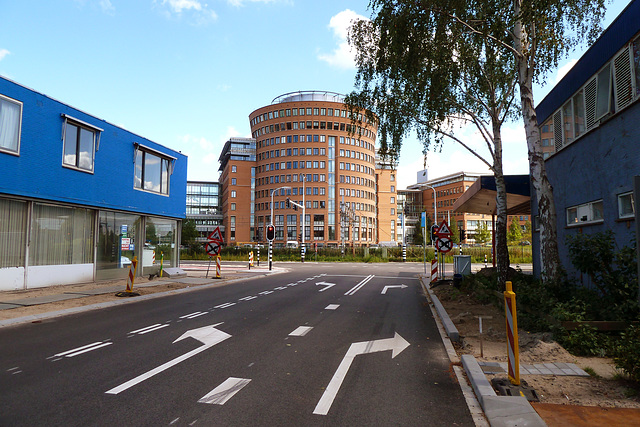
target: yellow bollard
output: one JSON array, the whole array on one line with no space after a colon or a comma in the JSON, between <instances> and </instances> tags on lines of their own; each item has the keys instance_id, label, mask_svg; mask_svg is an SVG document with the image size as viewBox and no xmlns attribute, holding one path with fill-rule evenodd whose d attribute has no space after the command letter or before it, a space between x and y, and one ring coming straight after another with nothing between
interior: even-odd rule
<instances>
[{"instance_id":1,"label":"yellow bollard","mask_svg":"<svg viewBox=\"0 0 640 427\"><path fill-rule=\"evenodd\" d=\"M134 280L138 261L136 256L134 256L133 260L130 266L130 269L127 282L126 292L132 292L133 290Z\"/></svg>"},{"instance_id":2,"label":"yellow bollard","mask_svg":"<svg viewBox=\"0 0 640 427\"><path fill-rule=\"evenodd\" d=\"M506 281L506 291L504 291L507 336L508 354L508 376L511 383L515 385L520 385L519 358L518 334L516 308L516 295L512 290L512 281Z\"/></svg>"}]
</instances>

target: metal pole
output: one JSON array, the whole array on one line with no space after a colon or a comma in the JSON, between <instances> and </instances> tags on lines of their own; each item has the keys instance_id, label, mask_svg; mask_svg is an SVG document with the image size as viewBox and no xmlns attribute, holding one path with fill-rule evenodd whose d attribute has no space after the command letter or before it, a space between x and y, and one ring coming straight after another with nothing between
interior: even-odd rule
<instances>
[{"instance_id":1,"label":"metal pole","mask_svg":"<svg viewBox=\"0 0 640 427\"><path fill-rule=\"evenodd\" d=\"M301 262L304 263L305 261L305 254L306 250L305 245L306 223L306 207L305 198L306 192L305 188L306 178L306 174L302 174L303 182L303 200L302 217L302 221L301 248Z\"/></svg>"},{"instance_id":2,"label":"metal pole","mask_svg":"<svg viewBox=\"0 0 640 427\"><path fill-rule=\"evenodd\" d=\"M272 242L273 241L269 240L269 257L268 255L269 271L273 270L272 269Z\"/></svg>"}]
</instances>

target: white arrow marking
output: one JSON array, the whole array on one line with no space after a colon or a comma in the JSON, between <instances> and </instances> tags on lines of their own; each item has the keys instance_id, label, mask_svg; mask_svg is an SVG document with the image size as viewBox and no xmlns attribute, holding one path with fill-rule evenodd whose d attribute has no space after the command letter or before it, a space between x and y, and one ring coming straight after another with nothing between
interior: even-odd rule
<instances>
[{"instance_id":1,"label":"white arrow marking","mask_svg":"<svg viewBox=\"0 0 640 427\"><path fill-rule=\"evenodd\" d=\"M222 405L237 393L251 381L250 379L246 379L230 377L213 390L198 401L199 403L214 404Z\"/></svg>"},{"instance_id":2,"label":"white arrow marking","mask_svg":"<svg viewBox=\"0 0 640 427\"><path fill-rule=\"evenodd\" d=\"M205 344L154 369L136 377L129 381L106 392L108 394L118 394L139 383L158 374L171 367L186 360L191 357L231 337L232 336L215 328L215 327L223 323L208 326L187 331L184 334L174 341L174 343L189 337L193 338Z\"/></svg>"},{"instance_id":3,"label":"white arrow marking","mask_svg":"<svg viewBox=\"0 0 640 427\"><path fill-rule=\"evenodd\" d=\"M335 283L322 282L318 282L317 281L316 286L320 285L321 286L325 286L324 288L319 291L320 292L326 291L328 289L336 285L335 284Z\"/></svg>"},{"instance_id":4,"label":"white arrow marking","mask_svg":"<svg viewBox=\"0 0 640 427\"><path fill-rule=\"evenodd\" d=\"M399 285L393 285L385 286L382 291L381 294L386 294L387 290L393 288L398 288L403 289L409 287L406 285L403 284Z\"/></svg>"},{"instance_id":5,"label":"white arrow marking","mask_svg":"<svg viewBox=\"0 0 640 427\"><path fill-rule=\"evenodd\" d=\"M392 359L409 346L410 344L396 332L393 338L383 339L365 342L353 343L350 347L339 366L317 405L313 413L320 415L326 415L330 408L349 369L352 362L357 355L392 350Z\"/></svg>"}]
</instances>

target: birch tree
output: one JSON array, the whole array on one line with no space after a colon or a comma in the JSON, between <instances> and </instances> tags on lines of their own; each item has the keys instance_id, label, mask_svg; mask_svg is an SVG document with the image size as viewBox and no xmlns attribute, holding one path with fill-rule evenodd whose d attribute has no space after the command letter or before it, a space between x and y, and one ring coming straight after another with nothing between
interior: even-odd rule
<instances>
[{"instance_id":1,"label":"birch tree","mask_svg":"<svg viewBox=\"0 0 640 427\"><path fill-rule=\"evenodd\" d=\"M403 138L413 130L423 142L425 152L450 141L459 144L485 164L493 172L496 182L496 260L499 284L506 281L509 259L507 243L507 202L502 160L503 145L501 131L504 121L515 117L518 112L515 91L517 75L512 55L503 55L490 38L477 37L448 16L422 7L416 2L372 2L379 7L377 15L372 21L359 21L351 29L349 41L355 47L358 67L356 86L358 90L349 95L346 102L354 111L361 108L376 114L379 121L380 144L383 155L397 156ZM461 135L468 125L474 126L484 144L478 148ZM493 27L503 25L499 19L487 18L483 24L485 32L497 32Z\"/></svg>"},{"instance_id":2,"label":"birch tree","mask_svg":"<svg viewBox=\"0 0 640 427\"><path fill-rule=\"evenodd\" d=\"M380 119L381 153L397 158L403 138L414 128L424 144L424 151L442 144L444 137L458 142L487 164L494 173L497 189L497 256L499 273L505 268L501 250L506 251L506 200L501 158L502 154L501 125L514 114L520 114L524 121L531 179L537 197L541 246L542 278L546 281L556 281L560 273L557 240L555 207L552 188L546 176L533 95L533 81L542 82L548 69L555 69L560 58L585 39L592 40L600 31L599 25L604 12L604 0L489 0L464 1L460 0L371 0L369 6L375 15L371 21L358 21L350 30L350 43L355 47L357 62L356 91L348 97L348 102L374 111ZM493 162L488 162L452 132L455 121L475 124L488 146ZM517 106L511 102L514 84L519 90L520 102Z\"/></svg>"}]
</instances>

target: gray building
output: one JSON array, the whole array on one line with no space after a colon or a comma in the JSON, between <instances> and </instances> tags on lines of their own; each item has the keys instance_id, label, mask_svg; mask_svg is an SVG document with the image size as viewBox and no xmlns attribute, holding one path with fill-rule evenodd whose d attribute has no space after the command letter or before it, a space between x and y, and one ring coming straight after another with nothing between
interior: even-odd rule
<instances>
[{"instance_id":1,"label":"gray building","mask_svg":"<svg viewBox=\"0 0 640 427\"><path fill-rule=\"evenodd\" d=\"M200 234L196 241L202 242L206 242L208 236L218 225L223 232L222 221L223 216L220 208L219 189L219 183L206 181L187 181L187 190L186 217L195 221L196 228Z\"/></svg>"}]
</instances>

